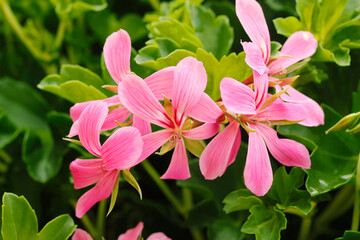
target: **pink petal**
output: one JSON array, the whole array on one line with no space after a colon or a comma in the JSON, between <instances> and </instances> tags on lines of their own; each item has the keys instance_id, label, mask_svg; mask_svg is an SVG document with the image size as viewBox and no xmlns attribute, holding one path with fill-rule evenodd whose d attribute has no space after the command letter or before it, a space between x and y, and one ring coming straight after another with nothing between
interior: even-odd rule
<instances>
[{"instance_id":1,"label":"pink petal","mask_svg":"<svg viewBox=\"0 0 360 240\"><path fill-rule=\"evenodd\" d=\"M246 52L246 56L245 60L248 65L253 69L255 70L261 75L265 73L269 72L269 70L266 66L265 62L264 62L261 49L255 44L251 42L243 42L240 44L242 44L245 54Z\"/></svg>"},{"instance_id":2,"label":"pink petal","mask_svg":"<svg viewBox=\"0 0 360 240\"><path fill-rule=\"evenodd\" d=\"M186 137L191 139L200 140L207 139L217 134L220 128L220 124L214 123L206 123L198 127L185 131L182 132L182 135Z\"/></svg>"},{"instance_id":3,"label":"pink petal","mask_svg":"<svg viewBox=\"0 0 360 240\"><path fill-rule=\"evenodd\" d=\"M128 119L130 117L131 113L124 107L118 107L114 109L107 115L107 116L102 126L101 131L106 131L112 129L113 129L119 126L118 123L122 123Z\"/></svg>"},{"instance_id":4,"label":"pink petal","mask_svg":"<svg viewBox=\"0 0 360 240\"><path fill-rule=\"evenodd\" d=\"M237 153L238 149L233 148L233 145L237 147L239 143L236 140L239 133L239 124L235 121L231 121L231 123L216 136L207 146L201 155L199 160L200 168L202 175L207 179L212 180L224 174L225 171L229 164L228 163L234 159L234 152Z\"/></svg>"},{"instance_id":5,"label":"pink petal","mask_svg":"<svg viewBox=\"0 0 360 240\"><path fill-rule=\"evenodd\" d=\"M315 53L318 44L312 33L305 31L299 31L292 34L287 40L284 44L278 56L292 56L287 58L280 58L275 60L269 64L271 74L273 74L283 70L297 62L298 62L313 55Z\"/></svg>"},{"instance_id":6,"label":"pink petal","mask_svg":"<svg viewBox=\"0 0 360 240\"><path fill-rule=\"evenodd\" d=\"M168 238L165 234L161 232L156 232L158 233L154 233L150 235L147 239L148 240L171 240L171 238Z\"/></svg>"},{"instance_id":7,"label":"pink petal","mask_svg":"<svg viewBox=\"0 0 360 240\"><path fill-rule=\"evenodd\" d=\"M143 222L139 222L137 226L135 228L127 230L124 234L121 234L118 238L118 240L137 240L141 233L143 229Z\"/></svg>"},{"instance_id":8,"label":"pink petal","mask_svg":"<svg viewBox=\"0 0 360 240\"><path fill-rule=\"evenodd\" d=\"M252 42L253 42L262 50L263 54L263 62L267 63L269 59L270 55L270 37L269 32L263 12L261 6L254 0L236 0L236 13L244 29L248 35Z\"/></svg>"},{"instance_id":9,"label":"pink petal","mask_svg":"<svg viewBox=\"0 0 360 240\"><path fill-rule=\"evenodd\" d=\"M71 162L70 166L70 170L72 174L74 183L74 187L75 189L79 189L93 184L100 180L104 175L106 172L103 168L103 160L101 159L75 159L77 160Z\"/></svg>"},{"instance_id":10,"label":"pink petal","mask_svg":"<svg viewBox=\"0 0 360 240\"><path fill-rule=\"evenodd\" d=\"M145 120L165 128L169 128L173 125L169 117L164 108L158 101L154 95L144 81L139 77L135 75L131 74L119 84L119 93L120 99L123 105L131 112L135 115Z\"/></svg>"},{"instance_id":11,"label":"pink petal","mask_svg":"<svg viewBox=\"0 0 360 240\"><path fill-rule=\"evenodd\" d=\"M203 93L198 103L189 110L188 115L197 120L202 122L215 123L224 115L223 111L219 108L217 104L205 93Z\"/></svg>"},{"instance_id":12,"label":"pink petal","mask_svg":"<svg viewBox=\"0 0 360 240\"><path fill-rule=\"evenodd\" d=\"M145 159L153 153L165 143L170 139L173 134L173 132L172 131L162 130L163 131L159 131L155 132L142 136L143 142L143 151L139 159L136 163L137 164Z\"/></svg>"},{"instance_id":13,"label":"pink petal","mask_svg":"<svg viewBox=\"0 0 360 240\"><path fill-rule=\"evenodd\" d=\"M300 124L305 126L309 126L313 127L324 124L324 113L321 107L317 102L298 91L292 87L288 85L283 87L285 88L289 88L287 91L288 94L282 94L281 97L283 100L292 103L297 103L298 107L302 109L303 114L304 114L302 119L305 119L298 124ZM276 90L280 92L280 87L277 87Z\"/></svg>"},{"instance_id":14,"label":"pink petal","mask_svg":"<svg viewBox=\"0 0 360 240\"><path fill-rule=\"evenodd\" d=\"M255 71L253 71L254 84L256 109L260 109L263 105L268 95L268 91L269 79L267 74L260 75L260 74Z\"/></svg>"},{"instance_id":15,"label":"pink petal","mask_svg":"<svg viewBox=\"0 0 360 240\"><path fill-rule=\"evenodd\" d=\"M142 119L136 116L133 117L133 122L132 126L138 129L139 130L141 135L143 136L148 134L152 132L151 126L149 122Z\"/></svg>"},{"instance_id":16,"label":"pink petal","mask_svg":"<svg viewBox=\"0 0 360 240\"><path fill-rule=\"evenodd\" d=\"M79 228L77 228L74 233L72 237L72 240L93 240L93 239L90 234L83 230Z\"/></svg>"},{"instance_id":17,"label":"pink petal","mask_svg":"<svg viewBox=\"0 0 360 240\"><path fill-rule=\"evenodd\" d=\"M238 151L240 147L241 141L241 132L240 129L237 133L236 137L231 150L230 152L229 159L227 166L229 166L235 161Z\"/></svg>"},{"instance_id":18,"label":"pink petal","mask_svg":"<svg viewBox=\"0 0 360 240\"><path fill-rule=\"evenodd\" d=\"M186 150L182 139L179 139L179 140L175 146L175 147L170 164L166 172L161 177L161 179L174 179L179 180L179 179L183 180L191 177L188 162Z\"/></svg>"},{"instance_id":19,"label":"pink petal","mask_svg":"<svg viewBox=\"0 0 360 240\"><path fill-rule=\"evenodd\" d=\"M273 156L277 160L284 165L289 166L294 166L303 167L309 169L311 165L311 162L308 150L305 146L293 140L287 139L279 139L275 130L262 124L256 124L257 128L264 139L268 148L270 152Z\"/></svg>"},{"instance_id":20,"label":"pink petal","mask_svg":"<svg viewBox=\"0 0 360 240\"><path fill-rule=\"evenodd\" d=\"M163 100L165 95L168 99L172 99L173 84L175 67L171 66L158 71L146 78L144 80L149 87L150 89L158 100Z\"/></svg>"},{"instance_id":21,"label":"pink petal","mask_svg":"<svg viewBox=\"0 0 360 240\"><path fill-rule=\"evenodd\" d=\"M220 84L221 97L225 106L229 111L239 114L246 114L251 115L256 114L255 105L255 93L247 86L231 78L223 78Z\"/></svg>"},{"instance_id":22,"label":"pink petal","mask_svg":"<svg viewBox=\"0 0 360 240\"><path fill-rule=\"evenodd\" d=\"M249 132L248 150L244 172L244 178L246 187L253 193L258 196L264 196L269 190L272 184L273 176L269 157L264 140L259 132ZM250 125L249 123L249 127L256 129L255 125Z\"/></svg>"},{"instance_id":23,"label":"pink petal","mask_svg":"<svg viewBox=\"0 0 360 240\"><path fill-rule=\"evenodd\" d=\"M92 104L94 102L101 101L106 103L108 107L109 107L120 104L120 100L118 95L117 95L104 99L100 100L88 101L80 103L77 103L70 108L70 115L74 123L79 118L81 114L87 106Z\"/></svg>"},{"instance_id":24,"label":"pink petal","mask_svg":"<svg viewBox=\"0 0 360 240\"><path fill-rule=\"evenodd\" d=\"M189 110L196 105L199 101L206 87L207 81L207 77L205 69L203 66L202 62L198 61L192 57L187 57L180 61L176 67L174 75L174 81L172 98L172 103L173 105L177 123L180 125L184 121Z\"/></svg>"},{"instance_id":25,"label":"pink petal","mask_svg":"<svg viewBox=\"0 0 360 240\"><path fill-rule=\"evenodd\" d=\"M101 153L105 166L108 171L115 169L121 170L128 169L134 166L140 156L142 152L143 142L140 133L137 128L131 127L124 127L115 131L106 141L101 148Z\"/></svg>"},{"instance_id":26,"label":"pink petal","mask_svg":"<svg viewBox=\"0 0 360 240\"><path fill-rule=\"evenodd\" d=\"M95 186L80 197L76 205L76 217L80 218L95 204L101 200L107 198L111 195L115 182L118 177L119 170L114 170L106 173Z\"/></svg>"},{"instance_id":27,"label":"pink petal","mask_svg":"<svg viewBox=\"0 0 360 240\"><path fill-rule=\"evenodd\" d=\"M77 120L75 121L74 122L71 127L68 135L66 136L70 138L75 136L78 135L78 131L79 127L78 125L78 121Z\"/></svg>"},{"instance_id":28,"label":"pink petal","mask_svg":"<svg viewBox=\"0 0 360 240\"><path fill-rule=\"evenodd\" d=\"M105 102L99 101L95 101L86 107L82 113L78 121L78 128L79 126L78 132L79 138L84 147L91 153L96 156L101 156L100 151L100 131L108 113L108 108Z\"/></svg>"},{"instance_id":29,"label":"pink petal","mask_svg":"<svg viewBox=\"0 0 360 240\"><path fill-rule=\"evenodd\" d=\"M131 45L131 41L130 37L126 31L120 29L120 30L111 34L106 40L103 50L105 64L112 78L118 83L123 79L125 75L130 74L130 67Z\"/></svg>"},{"instance_id":30,"label":"pink petal","mask_svg":"<svg viewBox=\"0 0 360 240\"><path fill-rule=\"evenodd\" d=\"M304 109L299 104L282 102L281 100L272 103L264 109L259 111L257 115L256 116L259 122L279 121L280 120L298 121L302 120L306 117Z\"/></svg>"}]
</instances>

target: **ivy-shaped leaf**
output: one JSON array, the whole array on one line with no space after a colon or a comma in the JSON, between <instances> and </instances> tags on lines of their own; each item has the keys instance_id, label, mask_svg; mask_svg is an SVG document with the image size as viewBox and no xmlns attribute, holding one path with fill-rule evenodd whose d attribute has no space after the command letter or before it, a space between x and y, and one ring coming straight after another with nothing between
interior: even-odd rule
<instances>
[{"instance_id":1,"label":"ivy-shaped leaf","mask_svg":"<svg viewBox=\"0 0 360 240\"><path fill-rule=\"evenodd\" d=\"M262 204L262 200L253 194L247 189L241 189L232 192L226 196L223 202L225 204L224 209L224 211L228 214L235 211L238 211L250 209L253 206Z\"/></svg>"},{"instance_id":2,"label":"ivy-shaped leaf","mask_svg":"<svg viewBox=\"0 0 360 240\"><path fill-rule=\"evenodd\" d=\"M234 34L233 28L230 25L228 17L223 15L216 17L213 11L202 6L191 5L190 9L190 13L191 23L195 31L195 35L201 40L202 44L204 50L211 53L218 59L219 59L223 56L228 54L233 42Z\"/></svg>"},{"instance_id":3,"label":"ivy-shaped leaf","mask_svg":"<svg viewBox=\"0 0 360 240\"><path fill-rule=\"evenodd\" d=\"M305 169L305 171L308 175L306 182L306 187L309 193L314 196L333 190L349 182L355 173L358 157L360 150L360 145L358 144L360 140L358 136L349 134L341 131L327 134L324 132L340 120L341 116L329 107L325 105L322 105L325 115L325 125L314 128L309 128L301 125L279 126L277 129L280 134L290 137L293 136L299 136L295 139L307 145L311 143L316 147L312 149L311 160L312 164L310 169Z\"/></svg>"},{"instance_id":4,"label":"ivy-shaped leaf","mask_svg":"<svg viewBox=\"0 0 360 240\"><path fill-rule=\"evenodd\" d=\"M4 240L21 240L25 239L30 240L45 240L49 239L58 240L65 240L69 238L74 231L76 227L72 219L69 215L62 215L47 223L42 230L38 234L38 224L35 212L31 207L27 200L22 196L18 197L17 195L10 193L6 193L3 195L2 216L2 223L1 232Z\"/></svg>"},{"instance_id":5,"label":"ivy-shaped leaf","mask_svg":"<svg viewBox=\"0 0 360 240\"><path fill-rule=\"evenodd\" d=\"M37 87L45 91L50 92L68 100L74 103L83 102L92 100L103 99L113 94L110 91L102 88L105 83L98 75L83 67L76 65L62 65L60 72L60 74L54 74L46 76L38 85Z\"/></svg>"},{"instance_id":6,"label":"ivy-shaped leaf","mask_svg":"<svg viewBox=\"0 0 360 240\"><path fill-rule=\"evenodd\" d=\"M335 62L341 66L346 66L350 65L350 49L360 48L360 13L357 9L358 5L358 0L298 0L296 5L296 9L299 16L300 20L294 17L282 18L278 18L274 20L274 23L278 33L288 37L293 33L300 30L311 31L319 42L319 46L316 53L313 57L313 59L321 61L330 61Z\"/></svg>"},{"instance_id":7,"label":"ivy-shaped leaf","mask_svg":"<svg viewBox=\"0 0 360 240\"><path fill-rule=\"evenodd\" d=\"M285 215L281 212L273 208L268 208L263 205L256 205L250 208L251 214L246 222L242 225L241 231L250 234L255 234L257 240L276 240L280 239L280 231L286 229L286 225L287 221Z\"/></svg>"},{"instance_id":8,"label":"ivy-shaped leaf","mask_svg":"<svg viewBox=\"0 0 360 240\"><path fill-rule=\"evenodd\" d=\"M182 22L175 18L168 17L159 17L157 21L151 22L148 26L150 40L146 42L146 46L139 50L138 54L135 59L138 64L149 67L155 70L159 70L165 67L174 65L183 58L189 56L194 56L194 53L200 48L205 50L211 53L219 59L228 53L232 45L233 39L233 30L226 16L220 16L216 17L213 11L202 6L193 4L189 4L182 10L188 13L189 18L189 22Z\"/></svg>"},{"instance_id":9,"label":"ivy-shaped leaf","mask_svg":"<svg viewBox=\"0 0 360 240\"><path fill-rule=\"evenodd\" d=\"M303 214L307 215L311 210L312 206L309 202L310 198L310 194L304 190L297 189L302 186L304 182L304 177L305 173L301 169L296 167L292 168L289 174L286 171L285 167L283 166L276 170L274 175L273 182L272 186L267 195L273 199L277 201L277 207L281 209L294 208L300 210Z\"/></svg>"}]
</instances>

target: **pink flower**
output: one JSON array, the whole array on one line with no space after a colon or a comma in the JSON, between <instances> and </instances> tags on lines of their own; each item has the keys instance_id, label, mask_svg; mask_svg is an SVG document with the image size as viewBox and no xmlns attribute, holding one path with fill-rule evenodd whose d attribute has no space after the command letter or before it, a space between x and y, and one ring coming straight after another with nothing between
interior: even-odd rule
<instances>
[{"instance_id":1,"label":"pink flower","mask_svg":"<svg viewBox=\"0 0 360 240\"><path fill-rule=\"evenodd\" d=\"M174 73L174 78L171 91L167 91L164 95L171 101L165 99L165 108L159 103L156 95L143 80L135 75L130 75L119 84L119 93L120 99L124 106L132 112L136 116L142 119L164 128L163 130L145 135L143 138L144 143L143 152L139 160L140 161L146 158L162 145L169 141L170 146L175 148L170 165L166 172L161 178L182 179L190 178L190 174L185 147L185 142L189 139L197 140L210 138L218 132L220 126L215 122L224 114L221 110L204 91L207 83L207 77L203 64L190 56L180 61L176 67ZM191 129L191 121L186 117L190 116L198 120L206 123L198 127Z\"/></svg>"},{"instance_id":2,"label":"pink flower","mask_svg":"<svg viewBox=\"0 0 360 240\"><path fill-rule=\"evenodd\" d=\"M245 60L250 67L260 75L277 76L285 75L288 67L306 58L311 56L315 53L317 46L317 41L310 32L302 31L296 32L290 36L284 44L279 54L276 58L270 59L270 37L268 28L260 5L254 0L236 0L236 13L242 25L250 38L252 42L242 42L243 47L246 54ZM284 101L291 102L301 105L304 111L306 117L299 124L307 126L317 126L324 123L324 114L322 109L315 101L287 85L282 88L290 88L287 94L282 94L281 97ZM279 84L276 88L277 92L283 90Z\"/></svg>"},{"instance_id":3,"label":"pink flower","mask_svg":"<svg viewBox=\"0 0 360 240\"><path fill-rule=\"evenodd\" d=\"M78 132L79 138L84 147L92 154L99 158L95 159L77 159L70 164L70 169L73 176L75 189L83 188L96 183L94 187L81 196L76 205L76 216L80 218L97 202L110 196L119 173L119 170L129 169L135 165L142 151L143 144L140 133L136 128L130 127L121 128L117 130L101 145L100 140L100 132L108 113L108 108L105 102L99 101L95 101L88 105L81 114L78 120Z\"/></svg>"},{"instance_id":4,"label":"pink flower","mask_svg":"<svg viewBox=\"0 0 360 240\"><path fill-rule=\"evenodd\" d=\"M111 76L115 81L116 83L120 83L122 79L126 79L128 75L133 75L130 68L131 46L131 38L125 30L120 29L119 31L113 33L106 39L103 50L104 56L105 64ZM142 135L151 133L150 123L135 116L129 120L131 114L121 103L118 94L109 98L101 100L95 100L105 102L109 108L109 113L107 116L101 129L103 131L113 129L119 126L116 122L123 123L128 119L127 125L131 124L138 129ZM158 100L163 100L163 94L167 95L172 88L175 67L168 67L158 71L146 78L144 80ZM94 101L87 101L89 102L77 103L71 108L70 113L72 119L74 123L69 133L68 137L72 137L78 135L78 125L77 120L84 109ZM118 88L116 86L111 86L113 90Z\"/></svg>"},{"instance_id":5,"label":"pink flower","mask_svg":"<svg viewBox=\"0 0 360 240\"><path fill-rule=\"evenodd\" d=\"M137 226L135 228L127 230L124 234L121 234L118 238L118 240L138 240L139 237L143 229L143 223L139 222ZM77 228L75 231L74 235L72 236L72 240L93 240L91 236L85 231L81 229ZM147 239L148 240L171 240L171 239L167 237L164 233L160 232L158 232L150 235Z\"/></svg>"},{"instance_id":6,"label":"pink flower","mask_svg":"<svg viewBox=\"0 0 360 240\"><path fill-rule=\"evenodd\" d=\"M306 168L310 168L311 163L308 150L301 144L295 141L287 139L279 139L275 130L267 125L272 125L292 123L291 121L301 121L304 115L304 111L298 104L286 103L278 99L274 100L270 95L266 95L265 101L259 100L264 94L252 90L247 86L242 83L230 78L224 78L221 82L220 87L223 103L227 110L227 114L230 119L230 124L210 142L200 157L200 170L206 179L213 179L223 174L228 166L234 161L241 143L240 125L248 132L249 136L248 151L244 173L245 184L250 191L259 196L265 195L271 187L273 178L269 156L267 150L268 149L275 159L284 165L289 166L297 166ZM265 84L263 80L255 80L255 89L266 89L257 85L261 83ZM261 78L255 70L254 75L255 78Z\"/></svg>"}]
</instances>

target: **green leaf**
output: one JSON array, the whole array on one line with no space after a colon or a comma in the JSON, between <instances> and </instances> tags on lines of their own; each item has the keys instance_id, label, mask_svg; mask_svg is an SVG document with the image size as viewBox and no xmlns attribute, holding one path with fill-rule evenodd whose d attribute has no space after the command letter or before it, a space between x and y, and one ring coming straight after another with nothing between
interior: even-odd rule
<instances>
[{"instance_id":1,"label":"green leaf","mask_svg":"<svg viewBox=\"0 0 360 240\"><path fill-rule=\"evenodd\" d=\"M280 209L295 208L299 210L306 215L312 210L312 206L309 202L310 198L310 194L306 191L297 189L303 185L304 181L304 177L305 173L301 169L296 167L292 168L288 175L284 166L282 166L276 170L272 186L267 195L273 199L277 201L277 205Z\"/></svg>"},{"instance_id":2,"label":"green leaf","mask_svg":"<svg viewBox=\"0 0 360 240\"><path fill-rule=\"evenodd\" d=\"M281 0L265 0L265 3L271 8L276 11L284 11L289 13L292 15L296 15L295 8L295 1Z\"/></svg>"},{"instance_id":3,"label":"green leaf","mask_svg":"<svg viewBox=\"0 0 360 240\"><path fill-rule=\"evenodd\" d=\"M4 240L21 240L26 239L31 240L35 240L37 236L38 229L38 225L36 216L34 211L28 202L23 196L19 197L14 194L10 193L6 193L3 195L2 216L2 226L1 230L2 234Z\"/></svg>"},{"instance_id":4,"label":"green leaf","mask_svg":"<svg viewBox=\"0 0 360 240\"><path fill-rule=\"evenodd\" d=\"M26 199L22 196L19 197L12 193L4 193L3 197L2 214L2 225L1 232L4 240L45 240L49 239L58 240L67 240L72 234L76 227L72 219L69 215L62 215L47 223L42 230L38 234L38 225L35 213Z\"/></svg>"},{"instance_id":5,"label":"green leaf","mask_svg":"<svg viewBox=\"0 0 360 240\"><path fill-rule=\"evenodd\" d=\"M228 214L235 211L245 210L249 209L253 206L262 204L262 200L257 197L253 194L247 189L241 189L232 192L226 196L223 202L225 204L224 209L224 211Z\"/></svg>"},{"instance_id":6,"label":"green leaf","mask_svg":"<svg viewBox=\"0 0 360 240\"><path fill-rule=\"evenodd\" d=\"M351 231L347 230L344 234L343 237L336 238L335 240L356 240L360 239L360 232L355 231Z\"/></svg>"},{"instance_id":7,"label":"green leaf","mask_svg":"<svg viewBox=\"0 0 360 240\"><path fill-rule=\"evenodd\" d=\"M218 59L227 54L232 46L234 35L233 30L229 23L229 19L223 15L216 17L213 11L202 6L191 5L190 10L190 16L192 25L195 31L195 35L201 40L202 44L204 50L211 53Z\"/></svg>"},{"instance_id":8,"label":"green leaf","mask_svg":"<svg viewBox=\"0 0 360 240\"><path fill-rule=\"evenodd\" d=\"M18 135L21 131L14 126L7 116L6 111L0 108L0 149L4 148L7 145L13 141Z\"/></svg>"},{"instance_id":9,"label":"green leaf","mask_svg":"<svg viewBox=\"0 0 360 240\"><path fill-rule=\"evenodd\" d=\"M286 225L287 221L285 215L281 212L275 209L267 208L263 205L256 205L250 208L251 214L248 219L243 225L241 229L242 232L250 234L255 234L257 240L276 240L280 239L280 231L286 229Z\"/></svg>"},{"instance_id":10,"label":"green leaf","mask_svg":"<svg viewBox=\"0 0 360 240\"><path fill-rule=\"evenodd\" d=\"M239 240L244 239L245 234L240 232L240 226L236 222L229 219L218 219L208 227L207 231L208 239L211 240Z\"/></svg>"},{"instance_id":11,"label":"green leaf","mask_svg":"<svg viewBox=\"0 0 360 240\"><path fill-rule=\"evenodd\" d=\"M148 28L150 32L150 37L154 39L161 38L168 39L172 41L177 45L179 49L186 49L192 51L196 51L197 48L202 47L202 43L199 38L194 35L195 32L193 28L176 20L171 18L161 17L160 21L149 24Z\"/></svg>"},{"instance_id":12,"label":"green leaf","mask_svg":"<svg viewBox=\"0 0 360 240\"><path fill-rule=\"evenodd\" d=\"M306 188L311 195L314 196L328 192L341 186L350 181L354 174L360 149L359 142L359 138L355 135L351 135L344 132L336 132L326 135L325 131L335 124L341 118L339 114L326 105L322 105L325 115L325 125L314 128L309 128L301 125L279 126L277 129L279 133L288 137L295 136L298 137L294 139L306 144L310 143L315 145L311 155L311 160L312 164L310 169L305 169L305 171L308 175L306 182Z\"/></svg>"},{"instance_id":13,"label":"green leaf","mask_svg":"<svg viewBox=\"0 0 360 240\"><path fill-rule=\"evenodd\" d=\"M75 18L84 13L84 12L93 11L97 12L100 11L104 10L107 6L107 4L106 0L51 0L51 2L54 6L57 14L60 18Z\"/></svg>"},{"instance_id":14,"label":"green leaf","mask_svg":"<svg viewBox=\"0 0 360 240\"><path fill-rule=\"evenodd\" d=\"M216 59L212 54L205 51L201 49L197 49L196 56L197 60L202 61L207 73L208 79L207 87L205 91L213 100L217 101L220 97L220 88L219 88L221 80L225 77L230 77L235 79L239 81L242 81L251 76L252 72L251 68L249 68L245 61L245 54L246 53L242 52L238 54L232 53L230 55L222 57L220 61L216 60Z\"/></svg>"},{"instance_id":15,"label":"green leaf","mask_svg":"<svg viewBox=\"0 0 360 240\"><path fill-rule=\"evenodd\" d=\"M68 214L64 214L59 216L47 223L38 235L38 236L37 240L46 240L50 239L55 240L65 240L69 238L75 230L76 229L76 225L75 225L73 220Z\"/></svg>"},{"instance_id":16,"label":"green leaf","mask_svg":"<svg viewBox=\"0 0 360 240\"><path fill-rule=\"evenodd\" d=\"M107 97L107 96L111 96L111 92L101 87L105 84L103 80L96 74L87 69L77 65L62 65L59 75L55 74L46 76L37 86L39 88L57 95L70 101L74 103L83 102L92 100L103 99Z\"/></svg>"},{"instance_id":17,"label":"green leaf","mask_svg":"<svg viewBox=\"0 0 360 240\"><path fill-rule=\"evenodd\" d=\"M273 20L273 22L277 31L277 33L282 35L288 37L294 32L304 30L304 26L303 25L296 17L290 16L291 17L283 18L277 18Z\"/></svg>"},{"instance_id":18,"label":"green leaf","mask_svg":"<svg viewBox=\"0 0 360 240\"><path fill-rule=\"evenodd\" d=\"M298 0L296 6L297 13L300 17L300 20L294 17L289 17L285 19L281 18L275 19L274 23L278 33L288 37L293 33L300 30L303 30L312 32L319 43L318 50L312 59L319 61L328 61L335 62L341 66L346 66L350 65L350 49L360 48L360 13L356 8L359 4L354 0L324 0L320 1L316 0Z\"/></svg>"},{"instance_id":19,"label":"green leaf","mask_svg":"<svg viewBox=\"0 0 360 240\"><path fill-rule=\"evenodd\" d=\"M17 131L23 131L25 132L22 144L22 160L26 163L29 174L32 178L40 182L44 183L54 176L59 171L64 153L63 149L55 145L50 127L47 122L46 113L48 111L49 107L43 98L33 89L24 83L7 78L2 78L0 81L0 107L6 112L8 120L17 128Z\"/></svg>"},{"instance_id":20,"label":"green leaf","mask_svg":"<svg viewBox=\"0 0 360 240\"><path fill-rule=\"evenodd\" d=\"M111 34L119 30L119 29L123 29L128 32L131 38L132 42L135 42L146 37L148 32L143 21L141 16L137 14L133 13L129 13L122 15L120 19L115 13L107 9L106 10L86 15L86 19L90 27L102 42L105 42L106 38Z\"/></svg>"}]
</instances>

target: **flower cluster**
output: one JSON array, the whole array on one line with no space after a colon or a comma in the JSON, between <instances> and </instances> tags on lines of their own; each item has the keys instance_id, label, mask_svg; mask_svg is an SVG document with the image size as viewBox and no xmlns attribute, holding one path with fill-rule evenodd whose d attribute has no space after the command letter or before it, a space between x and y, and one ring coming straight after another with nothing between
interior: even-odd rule
<instances>
[{"instance_id":1,"label":"flower cluster","mask_svg":"<svg viewBox=\"0 0 360 240\"><path fill-rule=\"evenodd\" d=\"M252 76L242 82L229 78L223 78L220 84L221 99L215 102L204 92L207 84L206 70L201 62L192 57L183 58L176 66L165 68L143 79L131 72L130 67L131 39L125 30L120 30L110 35L104 44L104 56L106 67L118 86L106 86L118 94L107 99L75 104L70 111L74 123L69 134L69 138L78 135L82 145L98 159L78 159L71 163L70 167L74 180L74 188L82 188L96 183L96 186L84 194L79 200L76 207L76 216L80 217L97 202L110 196L120 170L129 169L142 161L160 148L160 154L174 149L169 167L161 178L166 179L186 179L191 177L188 162L186 149L199 158L200 170L206 179L213 179L222 175L228 166L234 162L241 142L240 126L249 134L248 151L244 173L245 184L250 191L259 196L266 194L271 187L273 175L267 150L283 165L310 168L311 163L308 150L301 144L292 140L279 138L273 126L298 123L307 126L316 126L324 122L324 113L318 104L289 85L296 77L286 78L291 65L313 55L317 47L317 42L311 33L300 31L290 36L276 57L270 58L270 36L261 7L255 0L236 0L236 11L240 21L252 42L242 42L246 57L245 61L253 70ZM110 137L101 145L100 140L100 131L116 129ZM151 124L156 125L163 129L152 133ZM205 148L202 140L215 136ZM220 125L230 123L220 132ZM269 93L269 88L273 88L274 95Z\"/></svg>"}]
</instances>

